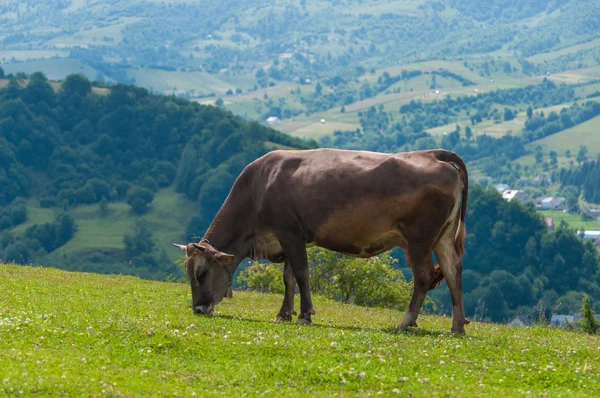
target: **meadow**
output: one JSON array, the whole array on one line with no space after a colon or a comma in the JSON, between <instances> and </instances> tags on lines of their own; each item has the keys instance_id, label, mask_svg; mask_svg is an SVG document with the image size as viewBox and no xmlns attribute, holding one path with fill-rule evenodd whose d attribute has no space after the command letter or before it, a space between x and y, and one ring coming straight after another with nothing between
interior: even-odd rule
<instances>
[{"instance_id":1,"label":"meadow","mask_svg":"<svg viewBox=\"0 0 600 398\"><path fill-rule=\"evenodd\" d=\"M560 164L567 164L571 162L577 163L575 159L580 148L584 144L588 149L588 157L593 159L600 151L600 116L592 119L568 129L532 142L525 146L530 152L526 155L519 158L515 161L523 165L535 163L535 147L541 146L543 153L546 154L553 150L557 152L557 159ZM568 149L570 152L570 157L565 156Z\"/></svg>"},{"instance_id":2,"label":"meadow","mask_svg":"<svg viewBox=\"0 0 600 398\"><path fill-rule=\"evenodd\" d=\"M597 376L600 365L598 338L581 333L556 330L541 326L522 328L472 322L463 336L449 334L450 318L434 316L421 316L418 328L403 332L395 330L403 315L401 311L357 307L315 298L316 315L312 326L276 323L273 319L281 301L280 295L239 292L219 305L212 317L192 315L189 288L186 284L143 281L134 277L112 276L67 272L48 268L0 264L0 379L0 395L73 396L307 396L364 396L375 395L480 397L485 396L592 396L600 394L600 381Z\"/></svg>"},{"instance_id":3,"label":"meadow","mask_svg":"<svg viewBox=\"0 0 600 398\"><path fill-rule=\"evenodd\" d=\"M73 239L64 246L56 250L56 254L60 255L72 253L87 252L94 249L113 250L123 249L123 238L125 234L133 234L136 219L140 216L133 213L130 206L124 202L109 202L104 212L98 204L88 205L80 205L68 211L75 220L78 230ZM155 239L160 242L176 243L182 240L189 215L197 213L198 205L181 194L175 192L173 188L159 190L147 212L141 216L148 222ZM28 228L35 224L52 223L60 212L59 208L41 208L37 199L29 199L27 203L28 217L27 221L11 230L12 234L21 234Z\"/></svg>"}]
</instances>

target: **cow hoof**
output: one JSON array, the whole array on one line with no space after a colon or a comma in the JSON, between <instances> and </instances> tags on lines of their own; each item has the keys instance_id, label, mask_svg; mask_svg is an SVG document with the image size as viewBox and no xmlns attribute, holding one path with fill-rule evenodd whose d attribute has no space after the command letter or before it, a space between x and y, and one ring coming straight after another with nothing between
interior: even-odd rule
<instances>
[{"instance_id":1,"label":"cow hoof","mask_svg":"<svg viewBox=\"0 0 600 398\"><path fill-rule=\"evenodd\" d=\"M288 322L292 320L292 316L290 315L282 315L278 314L276 317L276 321L279 322Z\"/></svg>"},{"instance_id":2,"label":"cow hoof","mask_svg":"<svg viewBox=\"0 0 600 398\"><path fill-rule=\"evenodd\" d=\"M292 320L292 316L297 314L298 313L294 310L290 310L292 311L281 311L277 314L276 319L276 321L281 322L288 322Z\"/></svg>"},{"instance_id":3,"label":"cow hoof","mask_svg":"<svg viewBox=\"0 0 600 398\"><path fill-rule=\"evenodd\" d=\"M417 328L418 326L416 322L417 321L406 324L400 324L397 329L399 331L407 331L411 329L412 328Z\"/></svg>"},{"instance_id":4,"label":"cow hoof","mask_svg":"<svg viewBox=\"0 0 600 398\"><path fill-rule=\"evenodd\" d=\"M456 328L452 327L450 332L453 334L465 334L465 330L464 327Z\"/></svg>"},{"instance_id":5,"label":"cow hoof","mask_svg":"<svg viewBox=\"0 0 600 398\"><path fill-rule=\"evenodd\" d=\"M308 325L312 323L312 322L311 318L299 318L296 323L302 325Z\"/></svg>"},{"instance_id":6,"label":"cow hoof","mask_svg":"<svg viewBox=\"0 0 600 398\"><path fill-rule=\"evenodd\" d=\"M467 325L465 324L470 324L470 320L467 318L464 319L464 324Z\"/></svg>"}]
</instances>

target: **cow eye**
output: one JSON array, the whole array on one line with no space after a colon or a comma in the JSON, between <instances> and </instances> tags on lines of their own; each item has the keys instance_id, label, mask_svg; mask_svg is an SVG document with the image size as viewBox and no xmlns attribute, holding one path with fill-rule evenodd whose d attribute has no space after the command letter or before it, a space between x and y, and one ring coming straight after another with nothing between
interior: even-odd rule
<instances>
[{"instance_id":1,"label":"cow eye","mask_svg":"<svg viewBox=\"0 0 600 398\"><path fill-rule=\"evenodd\" d=\"M208 269L205 268L198 271L197 277L198 281L203 280L206 276L208 272Z\"/></svg>"}]
</instances>

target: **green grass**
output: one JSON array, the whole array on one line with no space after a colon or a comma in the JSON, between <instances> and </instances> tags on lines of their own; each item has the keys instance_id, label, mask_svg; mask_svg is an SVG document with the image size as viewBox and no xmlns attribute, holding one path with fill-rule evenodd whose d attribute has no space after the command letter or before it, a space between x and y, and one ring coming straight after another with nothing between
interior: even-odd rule
<instances>
[{"instance_id":1,"label":"green grass","mask_svg":"<svg viewBox=\"0 0 600 398\"><path fill-rule=\"evenodd\" d=\"M123 202L109 202L106 213L102 213L98 204L78 206L68 211L74 218L78 226L78 230L74 238L62 247L56 250L57 254L84 252L94 249L123 249L123 235L133 233L135 221L139 216L131 212L130 206ZM156 242L178 243L182 238L190 216L198 212L198 205L177 193L171 188L158 190L150 209L142 217L149 222ZM18 226L10 231L14 234L21 234L30 226L54 221L61 210L54 208L46 209L40 208L37 200L32 199L27 202L28 216L27 222Z\"/></svg>"},{"instance_id":2,"label":"green grass","mask_svg":"<svg viewBox=\"0 0 600 398\"><path fill-rule=\"evenodd\" d=\"M80 73L85 75L89 80L95 80L97 74L96 70L76 59L62 58L49 58L45 59L39 59L25 62L9 64L3 64L2 67L6 74L11 73L23 72L29 74L39 71L42 71L50 80L59 80L64 79L67 75Z\"/></svg>"},{"instance_id":3,"label":"green grass","mask_svg":"<svg viewBox=\"0 0 600 398\"><path fill-rule=\"evenodd\" d=\"M535 148L539 145L542 147L543 153L547 155L552 150L557 151L559 164L568 164L571 160L576 164L575 159L581 145L587 146L588 150L588 158L594 159L600 152L600 115L590 120L558 133L530 143L525 146L530 152L530 153L515 160L522 164L535 164ZM572 156L568 159L565 155L566 150L570 150Z\"/></svg>"},{"instance_id":4,"label":"green grass","mask_svg":"<svg viewBox=\"0 0 600 398\"><path fill-rule=\"evenodd\" d=\"M395 334L394 328L401 320L402 312L357 307L315 298L316 315L312 326L274 323L273 319L281 301L280 295L235 292L234 298L221 303L212 317L194 316L190 308L190 294L188 285L144 281L131 277L75 273L0 263L0 395L73 396L307 396L364 396L372 394L433 397L440 396L474 397L489 396L594 396L600 393L598 374L600 355L597 337L540 327L514 328L493 324L471 323L465 336L449 335L450 318L422 316L419 329Z\"/></svg>"},{"instance_id":5,"label":"green grass","mask_svg":"<svg viewBox=\"0 0 600 398\"><path fill-rule=\"evenodd\" d=\"M578 230L600 230L600 221L595 220L593 221L583 221L581 214L571 214L556 210L541 210L537 212L539 212L543 217L552 218L555 226L557 226L561 221L565 221L569 226Z\"/></svg>"}]
</instances>

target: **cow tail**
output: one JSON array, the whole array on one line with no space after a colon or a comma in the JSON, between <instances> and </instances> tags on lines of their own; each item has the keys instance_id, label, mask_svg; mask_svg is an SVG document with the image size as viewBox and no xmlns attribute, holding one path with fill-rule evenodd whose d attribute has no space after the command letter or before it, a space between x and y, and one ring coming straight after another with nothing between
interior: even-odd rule
<instances>
[{"instance_id":1,"label":"cow tail","mask_svg":"<svg viewBox=\"0 0 600 398\"><path fill-rule=\"evenodd\" d=\"M467 209L468 197L468 174L466 166L464 162L460 156L453 152L445 150L437 150L436 155L437 159L448 163L455 167L460 174L462 182L461 201L459 212L458 212L456 221L457 227L455 235L455 250L461 262L462 262L464 255L464 244L466 235L465 218ZM438 286L444 278L444 276L439 265L436 265L434 269L434 274L430 286L430 290Z\"/></svg>"}]
</instances>

